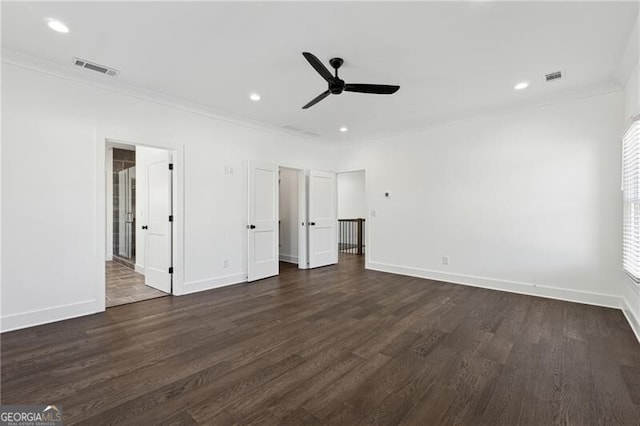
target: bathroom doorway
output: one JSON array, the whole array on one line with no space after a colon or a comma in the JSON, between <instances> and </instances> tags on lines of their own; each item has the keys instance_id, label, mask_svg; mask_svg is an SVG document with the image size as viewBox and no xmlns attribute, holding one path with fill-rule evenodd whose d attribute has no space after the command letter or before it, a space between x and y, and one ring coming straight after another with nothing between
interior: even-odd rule
<instances>
[{"instance_id":1,"label":"bathroom doorway","mask_svg":"<svg viewBox=\"0 0 640 426\"><path fill-rule=\"evenodd\" d=\"M170 215L171 201L170 153L165 150L111 142L106 144L107 194L107 240L105 306L110 307L166 296L171 293L169 271L153 267L157 263L170 262L171 254L163 256L162 251L171 247L170 230L172 224L156 223L155 216L160 216L166 219ZM144 256L150 250L153 256Z\"/></svg>"}]
</instances>

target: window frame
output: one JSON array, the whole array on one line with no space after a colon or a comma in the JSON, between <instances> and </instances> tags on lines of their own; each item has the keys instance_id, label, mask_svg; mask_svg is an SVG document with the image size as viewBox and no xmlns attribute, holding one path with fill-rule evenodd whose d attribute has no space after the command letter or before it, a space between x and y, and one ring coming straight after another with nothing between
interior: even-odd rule
<instances>
[{"instance_id":1,"label":"window frame","mask_svg":"<svg viewBox=\"0 0 640 426\"><path fill-rule=\"evenodd\" d=\"M623 202L622 235L622 266L625 273L636 285L640 285L640 118L636 117L624 133L622 140L622 155L621 186Z\"/></svg>"}]
</instances>

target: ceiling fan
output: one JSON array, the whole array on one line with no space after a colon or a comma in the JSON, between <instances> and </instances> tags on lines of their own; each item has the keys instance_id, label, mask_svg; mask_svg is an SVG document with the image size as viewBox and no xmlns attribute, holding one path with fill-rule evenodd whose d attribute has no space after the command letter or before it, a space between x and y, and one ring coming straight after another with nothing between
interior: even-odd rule
<instances>
[{"instance_id":1,"label":"ceiling fan","mask_svg":"<svg viewBox=\"0 0 640 426\"><path fill-rule=\"evenodd\" d=\"M343 91L374 94L392 94L398 91L401 86L393 85L363 84L348 84L338 77L338 70L344 62L342 58L332 58L329 62L336 72L333 76L330 71L326 68L318 58L309 52L303 52L303 55L311 65L328 83L328 90L322 93L301 108L306 109L316 104L331 94L340 95Z\"/></svg>"}]
</instances>

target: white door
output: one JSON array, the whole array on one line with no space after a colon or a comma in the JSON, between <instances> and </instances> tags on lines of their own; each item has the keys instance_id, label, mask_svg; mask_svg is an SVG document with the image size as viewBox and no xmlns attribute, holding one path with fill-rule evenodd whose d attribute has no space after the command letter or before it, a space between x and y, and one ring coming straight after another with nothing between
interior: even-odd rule
<instances>
[{"instance_id":1,"label":"white door","mask_svg":"<svg viewBox=\"0 0 640 426\"><path fill-rule=\"evenodd\" d=\"M308 265L307 255L308 251L307 240L307 230L308 226L306 221L307 217L307 181L305 171L301 170L298 174L298 200L299 204L298 209L298 265L299 269L307 269Z\"/></svg>"},{"instance_id":2,"label":"white door","mask_svg":"<svg viewBox=\"0 0 640 426\"><path fill-rule=\"evenodd\" d=\"M171 172L169 168L169 152L163 151L152 156L146 161L144 170L147 180L147 214L144 232L146 233L145 238L145 284L167 293L171 293L171 275L169 270L172 261L171 254L171 224L170 220L171 210Z\"/></svg>"},{"instance_id":3,"label":"white door","mask_svg":"<svg viewBox=\"0 0 640 426\"><path fill-rule=\"evenodd\" d=\"M278 175L279 167L273 164L250 162L248 169L248 223L247 227L248 235L248 281L253 281L279 274L279 234L278 229L279 211Z\"/></svg>"},{"instance_id":4,"label":"white door","mask_svg":"<svg viewBox=\"0 0 640 426\"><path fill-rule=\"evenodd\" d=\"M309 178L309 218L308 222L309 266L312 268L334 264L338 262L337 225L337 183L335 173L310 170Z\"/></svg>"}]
</instances>

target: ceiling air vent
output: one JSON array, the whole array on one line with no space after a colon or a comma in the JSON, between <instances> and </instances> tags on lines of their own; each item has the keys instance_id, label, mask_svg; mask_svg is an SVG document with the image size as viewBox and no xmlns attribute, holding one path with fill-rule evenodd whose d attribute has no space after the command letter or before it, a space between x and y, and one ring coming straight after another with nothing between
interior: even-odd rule
<instances>
[{"instance_id":1,"label":"ceiling air vent","mask_svg":"<svg viewBox=\"0 0 640 426\"><path fill-rule=\"evenodd\" d=\"M84 68L110 76L117 76L119 73L119 71L105 66L94 63L78 58L74 58L74 65Z\"/></svg>"},{"instance_id":2,"label":"ceiling air vent","mask_svg":"<svg viewBox=\"0 0 640 426\"><path fill-rule=\"evenodd\" d=\"M289 131L299 133L307 136L314 137L320 137L321 135L317 133L305 130L295 126L291 125L284 125L281 127Z\"/></svg>"},{"instance_id":3,"label":"ceiling air vent","mask_svg":"<svg viewBox=\"0 0 640 426\"><path fill-rule=\"evenodd\" d=\"M545 79L547 82L559 80L559 79L563 78L563 74L562 71L557 71L545 75Z\"/></svg>"},{"instance_id":4,"label":"ceiling air vent","mask_svg":"<svg viewBox=\"0 0 640 426\"><path fill-rule=\"evenodd\" d=\"M297 132L303 132L303 130L297 127L290 125L285 125L281 127L283 128L290 131Z\"/></svg>"}]
</instances>

